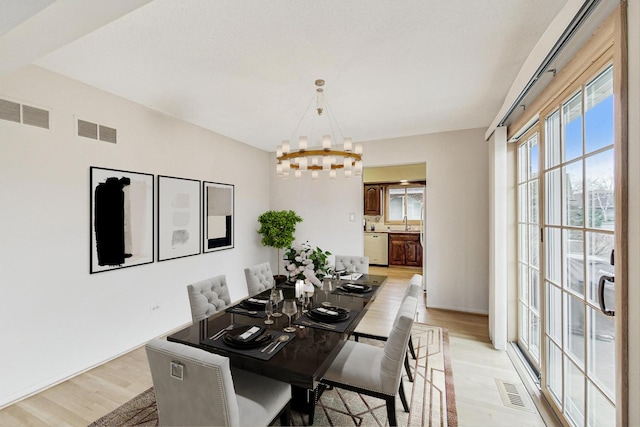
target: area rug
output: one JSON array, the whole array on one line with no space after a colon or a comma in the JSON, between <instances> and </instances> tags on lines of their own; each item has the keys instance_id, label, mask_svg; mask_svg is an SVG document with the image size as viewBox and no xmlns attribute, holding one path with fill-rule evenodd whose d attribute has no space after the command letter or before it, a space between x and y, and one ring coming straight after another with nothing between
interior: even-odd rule
<instances>
[{"instance_id":1,"label":"area rug","mask_svg":"<svg viewBox=\"0 0 640 427\"><path fill-rule=\"evenodd\" d=\"M405 413L398 398L396 405L397 411L397 421L400 426L442 426L457 427L457 417L453 379L449 349L448 333L446 329L415 322L411 332L417 359L409 359L414 380L410 383L405 371L403 379L404 388L411 412ZM340 389L334 388L323 393L316 407L314 426L388 426L385 404L383 400ZM154 392L152 387L93 423L89 427L110 426L158 426L158 420ZM308 426L308 416L292 410L292 426ZM383 346L385 342L363 339L359 341L373 345ZM280 425L277 419L274 426Z\"/></svg>"}]
</instances>

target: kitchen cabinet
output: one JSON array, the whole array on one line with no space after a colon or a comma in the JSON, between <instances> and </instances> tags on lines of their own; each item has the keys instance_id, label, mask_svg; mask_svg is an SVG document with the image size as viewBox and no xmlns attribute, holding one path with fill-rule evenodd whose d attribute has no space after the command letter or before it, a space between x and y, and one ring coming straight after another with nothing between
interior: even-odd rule
<instances>
[{"instance_id":1,"label":"kitchen cabinet","mask_svg":"<svg viewBox=\"0 0 640 427\"><path fill-rule=\"evenodd\" d=\"M369 263L372 265L377 265L388 266L388 235L385 233L376 233L364 232L364 255L369 257Z\"/></svg>"},{"instance_id":2,"label":"kitchen cabinet","mask_svg":"<svg viewBox=\"0 0 640 427\"><path fill-rule=\"evenodd\" d=\"M391 233L389 236L389 265L422 267L422 254L423 250L420 241L420 237L418 233Z\"/></svg>"},{"instance_id":3,"label":"kitchen cabinet","mask_svg":"<svg viewBox=\"0 0 640 427\"><path fill-rule=\"evenodd\" d=\"M364 186L364 215L368 215L379 216L383 213L381 208L382 204L381 190L383 188L379 185L374 185L368 184Z\"/></svg>"}]
</instances>

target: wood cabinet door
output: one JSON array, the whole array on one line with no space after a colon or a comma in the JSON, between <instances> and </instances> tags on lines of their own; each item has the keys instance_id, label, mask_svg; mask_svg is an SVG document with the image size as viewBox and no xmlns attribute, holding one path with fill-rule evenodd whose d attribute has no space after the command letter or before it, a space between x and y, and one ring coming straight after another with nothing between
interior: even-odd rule
<instances>
[{"instance_id":1,"label":"wood cabinet door","mask_svg":"<svg viewBox=\"0 0 640 427\"><path fill-rule=\"evenodd\" d=\"M364 215L374 215L378 216L381 215L381 208L380 185L365 185L364 190Z\"/></svg>"},{"instance_id":2,"label":"wood cabinet door","mask_svg":"<svg viewBox=\"0 0 640 427\"><path fill-rule=\"evenodd\" d=\"M405 241L401 240L395 240L392 238L390 238L389 243L389 265L405 265Z\"/></svg>"},{"instance_id":3,"label":"wood cabinet door","mask_svg":"<svg viewBox=\"0 0 640 427\"><path fill-rule=\"evenodd\" d=\"M406 241L405 244L405 265L410 266L422 266L422 247L419 241Z\"/></svg>"}]
</instances>

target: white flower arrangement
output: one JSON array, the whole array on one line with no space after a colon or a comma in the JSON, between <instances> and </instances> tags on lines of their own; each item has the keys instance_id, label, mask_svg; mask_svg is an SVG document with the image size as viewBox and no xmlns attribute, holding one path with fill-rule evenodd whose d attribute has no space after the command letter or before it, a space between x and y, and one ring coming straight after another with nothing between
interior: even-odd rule
<instances>
[{"instance_id":1,"label":"white flower arrangement","mask_svg":"<svg viewBox=\"0 0 640 427\"><path fill-rule=\"evenodd\" d=\"M299 280L304 280L306 284L311 284L316 287L320 287L322 284L321 279L328 273L328 257L332 253L323 251L319 247L313 248L307 242L300 244L291 246L286 251L283 258L285 268L288 273L290 280L294 281Z\"/></svg>"}]
</instances>

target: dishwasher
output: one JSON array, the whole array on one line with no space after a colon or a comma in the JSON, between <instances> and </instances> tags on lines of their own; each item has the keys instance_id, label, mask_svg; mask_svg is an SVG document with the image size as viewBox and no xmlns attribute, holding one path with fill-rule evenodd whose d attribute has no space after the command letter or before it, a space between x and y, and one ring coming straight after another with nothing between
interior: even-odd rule
<instances>
[{"instance_id":1,"label":"dishwasher","mask_svg":"<svg viewBox=\"0 0 640 427\"><path fill-rule=\"evenodd\" d=\"M388 233L364 232L364 255L369 257L369 263L372 265L379 265L388 266Z\"/></svg>"}]
</instances>

